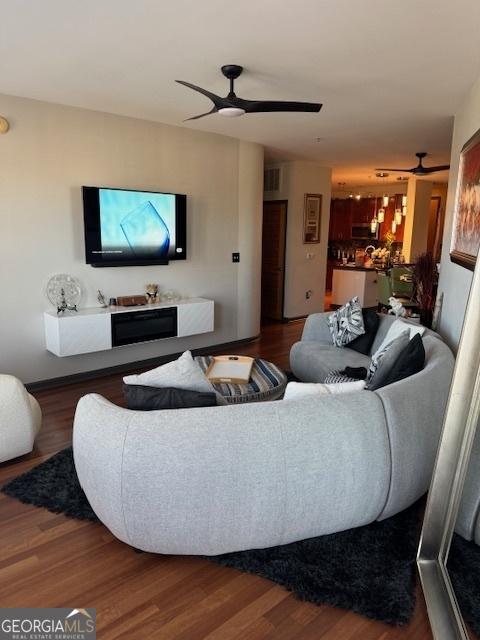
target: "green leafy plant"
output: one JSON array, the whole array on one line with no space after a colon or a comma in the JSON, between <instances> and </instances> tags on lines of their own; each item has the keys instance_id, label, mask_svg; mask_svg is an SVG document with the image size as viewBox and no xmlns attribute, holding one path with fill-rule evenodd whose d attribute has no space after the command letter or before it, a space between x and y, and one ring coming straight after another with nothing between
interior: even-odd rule
<instances>
[{"instance_id":1,"label":"green leafy plant","mask_svg":"<svg viewBox=\"0 0 480 640\"><path fill-rule=\"evenodd\" d=\"M395 235L390 231L388 231L385 236L385 244L387 249L391 254L392 248L392 246L395 241Z\"/></svg>"}]
</instances>

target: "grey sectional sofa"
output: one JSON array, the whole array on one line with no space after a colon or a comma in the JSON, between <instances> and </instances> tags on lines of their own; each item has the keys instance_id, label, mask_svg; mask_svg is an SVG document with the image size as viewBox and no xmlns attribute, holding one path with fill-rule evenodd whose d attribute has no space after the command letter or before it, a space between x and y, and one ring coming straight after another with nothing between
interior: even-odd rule
<instances>
[{"instance_id":1,"label":"grey sectional sofa","mask_svg":"<svg viewBox=\"0 0 480 640\"><path fill-rule=\"evenodd\" d=\"M390 516L409 506L428 489L453 367L453 357L447 346L433 334L424 338L427 360L423 372L375 392L367 391L298 400L170 411L138 412L121 409L95 393L81 398L77 408L74 427L74 458L79 480L95 512L113 534L130 545L147 551L168 554L219 554L239 550L269 547L367 524ZM322 341L324 317L308 320L304 336L313 345ZM386 325L382 320L381 331L386 332Z\"/></svg>"}]
</instances>

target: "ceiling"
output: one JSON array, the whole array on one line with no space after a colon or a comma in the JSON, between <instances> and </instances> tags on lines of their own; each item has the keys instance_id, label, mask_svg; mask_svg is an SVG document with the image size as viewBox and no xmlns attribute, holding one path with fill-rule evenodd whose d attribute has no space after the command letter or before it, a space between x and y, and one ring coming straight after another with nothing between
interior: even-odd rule
<instances>
[{"instance_id":1,"label":"ceiling","mask_svg":"<svg viewBox=\"0 0 480 640\"><path fill-rule=\"evenodd\" d=\"M375 166L415 166L415 151L429 151L425 165L448 163L453 116L480 72L480 1L460 0L453 2L406 0L400 2L373 0L298 0L291 2L272 0L236 3L219 0L174 0L85 0L81 2L18 0L3 4L0 28L0 92L125 115L234 136L263 144L269 160L303 158L334 167L333 182L344 181L351 185L368 181ZM225 96L228 84L218 69L224 63L242 64L246 70L236 84L236 92L244 98L319 101L325 105L319 114L251 114L234 120L215 115L184 124L183 119L210 109L209 100L174 82L175 78L186 80Z\"/></svg>"}]
</instances>

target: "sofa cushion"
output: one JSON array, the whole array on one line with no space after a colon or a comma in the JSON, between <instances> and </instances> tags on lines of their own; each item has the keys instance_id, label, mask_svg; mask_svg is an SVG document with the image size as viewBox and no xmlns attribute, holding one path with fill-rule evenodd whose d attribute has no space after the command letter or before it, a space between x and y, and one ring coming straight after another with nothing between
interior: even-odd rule
<instances>
[{"instance_id":1,"label":"sofa cushion","mask_svg":"<svg viewBox=\"0 0 480 640\"><path fill-rule=\"evenodd\" d=\"M405 349L409 342L409 332L407 330L394 339L381 350L377 351L372 358L367 378L367 388L371 390L377 389L384 385L384 381L397 361L400 355Z\"/></svg>"},{"instance_id":2,"label":"sofa cushion","mask_svg":"<svg viewBox=\"0 0 480 640\"><path fill-rule=\"evenodd\" d=\"M362 311L358 296L355 296L343 306L334 312L327 316L327 322L329 326L334 345L338 347L342 347L353 341L359 336L365 333Z\"/></svg>"},{"instance_id":3,"label":"sofa cushion","mask_svg":"<svg viewBox=\"0 0 480 640\"><path fill-rule=\"evenodd\" d=\"M128 385L142 385L161 388L170 387L208 393L217 393L217 404L225 404L223 397L216 391L198 364L193 358L190 351L185 351L178 359L160 366L138 375L131 375L123 377L123 382Z\"/></svg>"},{"instance_id":4,"label":"sofa cushion","mask_svg":"<svg viewBox=\"0 0 480 640\"><path fill-rule=\"evenodd\" d=\"M312 341L307 341L303 340L293 345L290 355L290 362L293 373L301 380L305 382L323 382L328 374L333 370L343 370L346 366L357 367L366 367L368 370L370 363L370 358L367 356L352 350L338 348L332 345L327 345Z\"/></svg>"},{"instance_id":5,"label":"sofa cushion","mask_svg":"<svg viewBox=\"0 0 480 640\"><path fill-rule=\"evenodd\" d=\"M363 390L365 387L365 381L344 382L333 384L311 383L306 383L292 382L288 383L285 391L284 400L294 400L301 399L305 397L326 395L331 394L338 394L349 393Z\"/></svg>"},{"instance_id":6,"label":"sofa cushion","mask_svg":"<svg viewBox=\"0 0 480 640\"><path fill-rule=\"evenodd\" d=\"M143 385L136 385L124 384L123 389L126 402L128 409L144 411L214 406L217 404L216 393L194 391L169 387L162 388Z\"/></svg>"},{"instance_id":7,"label":"sofa cushion","mask_svg":"<svg viewBox=\"0 0 480 640\"><path fill-rule=\"evenodd\" d=\"M400 354L393 365L387 373L381 384L375 387L377 390L381 386L385 386L397 382L417 373L423 369L425 362L425 350L422 338L418 332L409 342Z\"/></svg>"},{"instance_id":8,"label":"sofa cushion","mask_svg":"<svg viewBox=\"0 0 480 640\"><path fill-rule=\"evenodd\" d=\"M402 318L398 318L391 323L381 343L377 349L377 353L383 350L385 346L405 331L409 331L409 339L413 338L415 334L423 335L427 329L423 326ZM371 357L374 358L375 354Z\"/></svg>"},{"instance_id":9,"label":"sofa cushion","mask_svg":"<svg viewBox=\"0 0 480 640\"><path fill-rule=\"evenodd\" d=\"M359 336L345 346L365 355L370 354L371 348L377 332L379 324L379 317L375 310L371 309L362 309L362 313L365 333Z\"/></svg>"}]
</instances>

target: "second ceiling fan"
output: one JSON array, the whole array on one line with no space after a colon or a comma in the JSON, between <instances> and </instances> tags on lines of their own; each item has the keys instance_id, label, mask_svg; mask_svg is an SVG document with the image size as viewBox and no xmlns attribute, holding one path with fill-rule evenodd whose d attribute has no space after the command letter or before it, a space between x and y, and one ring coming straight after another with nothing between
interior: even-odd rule
<instances>
[{"instance_id":1,"label":"second ceiling fan","mask_svg":"<svg viewBox=\"0 0 480 640\"><path fill-rule=\"evenodd\" d=\"M188 118L186 120L196 120L211 114L218 113L221 115L229 117L235 117L250 113L281 112L319 112L323 104L315 103L288 101L250 100L243 99L237 96L234 91L234 81L239 77L243 70L242 66L230 64L221 67L221 71L230 83L230 89L227 97L221 97L207 90L185 81L179 80L175 81L206 96L213 102L213 106L211 110L202 114Z\"/></svg>"},{"instance_id":2,"label":"second ceiling fan","mask_svg":"<svg viewBox=\"0 0 480 640\"><path fill-rule=\"evenodd\" d=\"M425 152L418 152L415 154L419 160L418 165L415 167L407 169L391 168L377 168L376 171L392 171L406 173L411 173L415 175L422 176L441 171L450 169L450 165L440 165L436 166L428 167L423 166L422 162L423 158L429 155Z\"/></svg>"}]
</instances>

